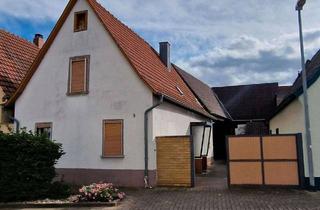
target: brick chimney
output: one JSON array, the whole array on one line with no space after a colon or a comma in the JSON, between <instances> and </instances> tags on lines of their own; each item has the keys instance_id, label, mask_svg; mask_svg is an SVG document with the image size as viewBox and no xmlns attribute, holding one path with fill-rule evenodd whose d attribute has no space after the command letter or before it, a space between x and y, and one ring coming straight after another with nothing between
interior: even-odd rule
<instances>
[{"instance_id":1,"label":"brick chimney","mask_svg":"<svg viewBox=\"0 0 320 210\"><path fill-rule=\"evenodd\" d=\"M33 42L36 46L38 46L39 49L41 49L45 42L43 38L43 35L41 34L35 34L35 36Z\"/></svg>"},{"instance_id":2,"label":"brick chimney","mask_svg":"<svg viewBox=\"0 0 320 210\"><path fill-rule=\"evenodd\" d=\"M171 69L170 52L170 43L168 42L160 42L159 44L160 58L161 60L167 68L169 72Z\"/></svg>"}]
</instances>

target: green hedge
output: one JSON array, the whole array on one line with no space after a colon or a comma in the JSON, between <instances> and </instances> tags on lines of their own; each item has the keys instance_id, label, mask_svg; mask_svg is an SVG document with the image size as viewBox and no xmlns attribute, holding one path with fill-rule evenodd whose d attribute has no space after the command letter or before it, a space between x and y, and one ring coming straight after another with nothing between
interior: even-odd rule
<instances>
[{"instance_id":1,"label":"green hedge","mask_svg":"<svg viewBox=\"0 0 320 210\"><path fill-rule=\"evenodd\" d=\"M56 183L52 183L53 178L56 176L54 166L59 158L63 155L62 145L48 139L44 136L38 136L29 132L21 131L20 133L10 134L5 134L0 132L0 201L4 201L6 202L11 201L30 200L50 197L52 192L59 193L56 188L66 190L68 190L61 185Z\"/></svg>"}]
</instances>

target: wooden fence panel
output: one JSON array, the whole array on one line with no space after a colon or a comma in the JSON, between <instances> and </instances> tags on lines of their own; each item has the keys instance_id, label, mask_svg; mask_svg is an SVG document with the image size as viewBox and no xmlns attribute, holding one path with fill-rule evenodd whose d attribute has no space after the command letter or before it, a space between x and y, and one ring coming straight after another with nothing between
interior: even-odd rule
<instances>
[{"instance_id":1,"label":"wooden fence panel","mask_svg":"<svg viewBox=\"0 0 320 210\"><path fill-rule=\"evenodd\" d=\"M180 136L176 137L156 137L157 155L157 186L172 186L191 187L193 182L192 171L192 147L191 141L189 136Z\"/></svg>"},{"instance_id":2,"label":"wooden fence panel","mask_svg":"<svg viewBox=\"0 0 320 210\"><path fill-rule=\"evenodd\" d=\"M281 135L259 136L232 136L227 139L228 165L228 181L229 185L271 185L294 186L301 186L303 177L303 158L302 151L301 134L295 135Z\"/></svg>"}]
</instances>

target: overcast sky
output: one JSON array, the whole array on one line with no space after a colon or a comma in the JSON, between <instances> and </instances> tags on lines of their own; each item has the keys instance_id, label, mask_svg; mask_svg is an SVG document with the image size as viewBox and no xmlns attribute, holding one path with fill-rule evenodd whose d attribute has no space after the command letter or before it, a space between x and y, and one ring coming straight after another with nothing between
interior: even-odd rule
<instances>
[{"instance_id":1,"label":"overcast sky","mask_svg":"<svg viewBox=\"0 0 320 210\"><path fill-rule=\"evenodd\" d=\"M172 46L172 61L212 86L232 85L268 82L278 82L282 84L291 84L299 72L300 61L297 19L297 13L294 9L296 0L163 0L99 0L103 5L117 17L147 40L157 50L159 41L169 41ZM25 38L31 40L34 33L42 33L47 37L67 3L67 0L0 0L0 27ZM320 1L316 0L309 0L304 8L303 17L305 37L306 57L311 58L320 47Z\"/></svg>"}]
</instances>

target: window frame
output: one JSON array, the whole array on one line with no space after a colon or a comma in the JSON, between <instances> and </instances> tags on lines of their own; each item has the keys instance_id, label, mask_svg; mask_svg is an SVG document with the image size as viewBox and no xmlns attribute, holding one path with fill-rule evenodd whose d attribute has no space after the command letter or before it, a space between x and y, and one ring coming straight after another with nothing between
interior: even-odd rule
<instances>
[{"instance_id":1,"label":"window frame","mask_svg":"<svg viewBox=\"0 0 320 210\"><path fill-rule=\"evenodd\" d=\"M51 129L51 133L50 134L49 139L52 140L53 132L53 123L51 122L39 122L35 123L35 134L38 135L39 135L38 130L39 129L49 128Z\"/></svg>"},{"instance_id":2,"label":"window frame","mask_svg":"<svg viewBox=\"0 0 320 210\"><path fill-rule=\"evenodd\" d=\"M104 119L102 122L102 151L101 158L124 158L124 120L122 119ZM115 155L110 155L106 154L105 149L105 125L108 123L121 123L121 154Z\"/></svg>"},{"instance_id":3,"label":"window frame","mask_svg":"<svg viewBox=\"0 0 320 210\"><path fill-rule=\"evenodd\" d=\"M81 56L77 56L69 58L69 62L68 79L68 84L67 95L85 95L89 93L89 81L90 63L90 55L85 55ZM73 62L81 61L84 60L85 62L85 70L84 77L85 75L84 82L84 89L83 91L75 92L71 92L72 90L72 66Z\"/></svg>"},{"instance_id":4,"label":"window frame","mask_svg":"<svg viewBox=\"0 0 320 210\"><path fill-rule=\"evenodd\" d=\"M74 13L74 32L77 33L75 32L87 31L88 29L88 10L82 10L84 11L79 11ZM80 14L84 14L85 16L85 27L82 29L78 29L77 27L78 15Z\"/></svg>"}]
</instances>

